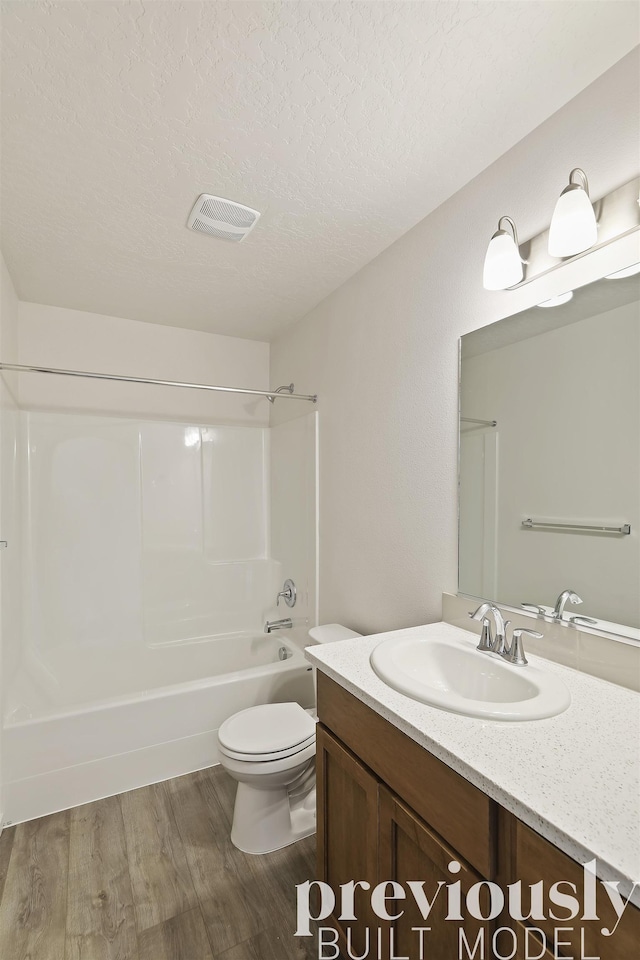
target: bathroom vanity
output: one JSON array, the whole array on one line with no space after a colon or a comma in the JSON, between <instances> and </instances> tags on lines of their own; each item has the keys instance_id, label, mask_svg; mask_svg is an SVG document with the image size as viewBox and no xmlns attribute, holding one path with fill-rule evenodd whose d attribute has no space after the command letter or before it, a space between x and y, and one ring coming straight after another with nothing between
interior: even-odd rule
<instances>
[{"instance_id":1,"label":"bathroom vanity","mask_svg":"<svg viewBox=\"0 0 640 960\"><path fill-rule=\"evenodd\" d=\"M339 931L345 957L349 934L351 956L466 959L480 940L485 946L475 957L507 956L523 960L559 958L627 960L635 955L640 938L640 912L636 890L612 937L603 936L600 929L615 927L617 916L601 880L617 880L625 901L631 889L639 851L635 790L637 775L637 694L545 661L539 661L571 686L572 704L564 714L545 720L515 723L487 722L438 710L395 692L378 678L369 665L370 653L388 634L335 644L306 652L318 669L318 876L339 893L341 885L357 879L372 885L393 880L402 885L406 898L384 901L388 913L402 915L385 923L371 908L370 891L355 890L355 920L339 920L340 903L329 923ZM486 921L471 914L490 915L489 890L483 880L496 882L503 890L521 880L523 917L530 911L530 885L544 882L541 917L520 922L506 911ZM587 896L595 889L598 920L587 920L583 863L597 860L597 877L587 877ZM408 882L420 880L430 901L443 884L425 921ZM579 912L570 920L568 906L549 902L550 888L561 881L555 891L578 896ZM451 911L447 888L460 881L461 919L445 919ZM438 627L464 633L446 624L397 632L398 636ZM616 752L617 729L630 734ZM470 889L480 909L466 909ZM612 722L611 697L616 699L615 731Z\"/></svg>"}]
</instances>

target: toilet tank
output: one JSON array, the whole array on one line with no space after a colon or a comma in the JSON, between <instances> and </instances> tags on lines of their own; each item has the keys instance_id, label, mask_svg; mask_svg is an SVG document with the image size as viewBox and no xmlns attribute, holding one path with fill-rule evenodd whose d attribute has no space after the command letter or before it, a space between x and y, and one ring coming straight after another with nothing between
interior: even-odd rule
<instances>
[{"instance_id":1,"label":"toilet tank","mask_svg":"<svg viewBox=\"0 0 640 960\"><path fill-rule=\"evenodd\" d=\"M311 641L310 646L317 644L328 643L363 636L341 624L333 623L315 626L308 631L309 637ZM312 669L313 673L314 694L317 703L317 669L314 665Z\"/></svg>"},{"instance_id":2,"label":"toilet tank","mask_svg":"<svg viewBox=\"0 0 640 960\"><path fill-rule=\"evenodd\" d=\"M308 631L309 636L314 643L325 643L363 636L341 624L332 623L317 626L312 628Z\"/></svg>"}]
</instances>

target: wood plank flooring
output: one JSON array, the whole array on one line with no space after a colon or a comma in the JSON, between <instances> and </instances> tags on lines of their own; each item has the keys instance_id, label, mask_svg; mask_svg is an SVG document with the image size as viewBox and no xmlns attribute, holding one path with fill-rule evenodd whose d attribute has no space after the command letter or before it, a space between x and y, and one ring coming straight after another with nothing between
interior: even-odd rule
<instances>
[{"instance_id":1,"label":"wood plank flooring","mask_svg":"<svg viewBox=\"0 0 640 960\"><path fill-rule=\"evenodd\" d=\"M130 872L127 868L127 856L123 818L118 796L70 810L69 867L67 898L66 941L66 956L78 960L89 957L93 960L108 960L112 956L127 957L136 956L136 930L134 920L134 908Z\"/></svg>"},{"instance_id":2,"label":"wood plank flooring","mask_svg":"<svg viewBox=\"0 0 640 960\"><path fill-rule=\"evenodd\" d=\"M230 840L235 784L220 766L8 828L0 836L0 959L5 960L312 960L318 956L317 938L295 938L295 884L315 877L315 837L308 838L276 853L253 858L235 849Z\"/></svg>"}]
</instances>

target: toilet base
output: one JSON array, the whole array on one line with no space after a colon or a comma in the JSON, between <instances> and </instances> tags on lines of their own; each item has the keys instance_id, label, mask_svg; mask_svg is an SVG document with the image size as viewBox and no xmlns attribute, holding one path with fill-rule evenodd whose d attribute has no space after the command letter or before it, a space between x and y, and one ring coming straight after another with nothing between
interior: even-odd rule
<instances>
[{"instance_id":1,"label":"toilet base","mask_svg":"<svg viewBox=\"0 0 640 960\"><path fill-rule=\"evenodd\" d=\"M316 829L315 788L303 796L291 798L286 787L256 788L251 783L239 782L235 801L231 840L236 847L243 852L256 855L273 852L314 834Z\"/></svg>"}]
</instances>

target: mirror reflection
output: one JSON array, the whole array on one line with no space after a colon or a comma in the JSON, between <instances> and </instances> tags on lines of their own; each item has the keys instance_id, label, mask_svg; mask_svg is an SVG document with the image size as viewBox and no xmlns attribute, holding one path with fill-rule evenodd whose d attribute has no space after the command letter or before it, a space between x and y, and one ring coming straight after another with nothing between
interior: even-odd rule
<instances>
[{"instance_id":1,"label":"mirror reflection","mask_svg":"<svg viewBox=\"0 0 640 960\"><path fill-rule=\"evenodd\" d=\"M562 618L580 617L575 624L591 626L640 639L640 340L640 275L601 280L575 291L571 298L548 308L536 307L462 337L461 350L460 421L459 592L517 607L523 604L541 605L550 616L563 590L572 591L583 603L565 597Z\"/></svg>"}]
</instances>

